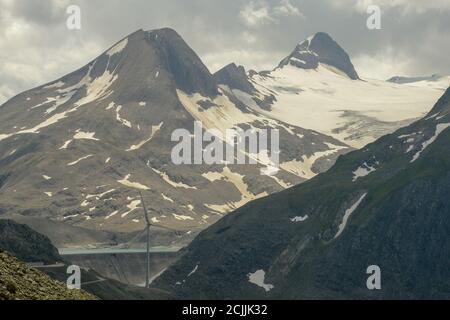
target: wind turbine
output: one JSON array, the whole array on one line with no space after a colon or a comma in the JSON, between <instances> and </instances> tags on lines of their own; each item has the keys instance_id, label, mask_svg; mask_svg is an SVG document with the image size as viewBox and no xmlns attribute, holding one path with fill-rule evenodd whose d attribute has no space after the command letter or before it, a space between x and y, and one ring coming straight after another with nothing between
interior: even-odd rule
<instances>
[{"instance_id":1,"label":"wind turbine","mask_svg":"<svg viewBox=\"0 0 450 320\"><path fill-rule=\"evenodd\" d=\"M141 191L139 191L140 197L144 212L144 216L146 221L147 244L146 253L146 283L145 287L148 288L149 286L149 273L150 253L150 230L151 224L148 217L148 213L145 204Z\"/></svg>"}]
</instances>

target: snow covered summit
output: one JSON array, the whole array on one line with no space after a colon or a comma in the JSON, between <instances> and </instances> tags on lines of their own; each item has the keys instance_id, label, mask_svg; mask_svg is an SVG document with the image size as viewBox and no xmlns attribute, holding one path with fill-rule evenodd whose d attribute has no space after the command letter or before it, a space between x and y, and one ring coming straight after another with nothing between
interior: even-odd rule
<instances>
[{"instance_id":1,"label":"snow covered summit","mask_svg":"<svg viewBox=\"0 0 450 320\"><path fill-rule=\"evenodd\" d=\"M348 55L343 48L326 33L318 32L297 45L293 52L287 57L280 62L278 68L282 68L287 65L292 65L304 69L317 69L320 63L333 67L347 75L351 80L358 80L359 77Z\"/></svg>"}]
</instances>

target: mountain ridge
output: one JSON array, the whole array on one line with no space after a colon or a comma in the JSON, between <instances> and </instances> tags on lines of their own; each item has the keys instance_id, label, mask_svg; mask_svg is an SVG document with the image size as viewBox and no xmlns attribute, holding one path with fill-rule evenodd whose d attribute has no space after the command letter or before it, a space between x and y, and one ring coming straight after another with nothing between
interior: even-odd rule
<instances>
[{"instance_id":1,"label":"mountain ridge","mask_svg":"<svg viewBox=\"0 0 450 320\"><path fill-rule=\"evenodd\" d=\"M151 219L155 225L182 232L182 237L175 237L174 241L188 242L200 230L242 204L301 182L330 167L338 155L353 150L348 145L320 132L304 129L266 116L251 108L237 97L237 93L213 77L195 53L171 28L147 32L140 30L121 40L83 67L50 83L25 92L6 102L1 108L0 121L0 171L3 202L0 211L12 217L23 215L33 218L50 219L77 227L99 230L99 239L111 238L102 231L137 232L145 227L137 191L143 191L145 200L150 203ZM260 175L263 163L227 166L221 163L213 166L203 165L176 166L171 162L171 152L176 143L170 137L177 128L192 132L195 121L201 121L204 125L203 131L219 128L221 132L240 129L280 130L280 171L274 176ZM236 67L237 74L246 85L251 84L243 76L243 70ZM61 239L60 235L47 234L52 238Z\"/></svg>"}]
</instances>

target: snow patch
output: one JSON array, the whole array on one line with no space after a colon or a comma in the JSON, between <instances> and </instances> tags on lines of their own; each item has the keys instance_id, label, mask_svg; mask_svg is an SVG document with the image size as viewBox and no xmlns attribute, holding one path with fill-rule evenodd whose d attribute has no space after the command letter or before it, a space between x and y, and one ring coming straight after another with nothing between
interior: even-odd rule
<instances>
[{"instance_id":1,"label":"snow patch","mask_svg":"<svg viewBox=\"0 0 450 320\"><path fill-rule=\"evenodd\" d=\"M155 223L159 223L162 221L159 221L156 217L152 217L151 220L151 222L157 224Z\"/></svg>"},{"instance_id":2,"label":"snow patch","mask_svg":"<svg viewBox=\"0 0 450 320\"><path fill-rule=\"evenodd\" d=\"M65 83L61 81L59 81L57 82L46 86L42 89L48 89L59 88L65 85Z\"/></svg>"},{"instance_id":3,"label":"snow patch","mask_svg":"<svg viewBox=\"0 0 450 320\"><path fill-rule=\"evenodd\" d=\"M182 221L191 220L195 220L192 217L183 215L171 214L173 215L175 219Z\"/></svg>"},{"instance_id":4,"label":"snow patch","mask_svg":"<svg viewBox=\"0 0 450 320\"><path fill-rule=\"evenodd\" d=\"M106 215L105 220L107 220L116 215L118 215L116 214L120 211L115 211L113 212L107 216Z\"/></svg>"},{"instance_id":5,"label":"snow patch","mask_svg":"<svg viewBox=\"0 0 450 320\"><path fill-rule=\"evenodd\" d=\"M356 210L367 195L367 193L364 193L358 200L358 201L353 204L350 208L346 210L344 216L340 225L337 233L334 238L335 239L341 235L347 224L347 222L351 214Z\"/></svg>"},{"instance_id":6,"label":"snow patch","mask_svg":"<svg viewBox=\"0 0 450 320\"><path fill-rule=\"evenodd\" d=\"M139 208L139 206L141 202L140 200L132 200L127 206L127 207L129 210L121 215L122 218L126 217L129 214Z\"/></svg>"},{"instance_id":7,"label":"snow patch","mask_svg":"<svg viewBox=\"0 0 450 320\"><path fill-rule=\"evenodd\" d=\"M316 152L310 156L303 155L300 160L295 159L281 164L280 167L284 170L296 175L301 178L310 179L318 175L312 170L315 163L318 159L329 156L336 153L340 150L347 148L342 146L332 146L336 147L325 151Z\"/></svg>"},{"instance_id":8,"label":"snow patch","mask_svg":"<svg viewBox=\"0 0 450 320\"><path fill-rule=\"evenodd\" d=\"M252 193L248 190L248 185L244 181L245 176L238 173L232 171L229 167L225 166L222 172L211 172L203 173L202 176L212 182L219 181L225 181L231 183L238 190L241 195L241 199L239 201L216 205L217 204L205 204L206 207L217 212L222 213L226 213L242 206L252 200L260 198L268 195L267 192L259 193L261 194L256 195Z\"/></svg>"},{"instance_id":9,"label":"snow patch","mask_svg":"<svg viewBox=\"0 0 450 320\"><path fill-rule=\"evenodd\" d=\"M163 180L172 186L176 188L195 189L197 189L197 187L190 186L181 182L176 182L170 179L170 177L165 173L153 168L151 168L152 170L163 178Z\"/></svg>"},{"instance_id":10,"label":"snow patch","mask_svg":"<svg viewBox=\"0 0 450 320\"><path fill-rule=\"evenodd\" d=\"M143 190L150 190L150 188L140 183L136 182L132 182L129 180L131 176L131 174L128 174L124 179L120 180L118 180L119 183L125 186L132 188Z\"/></svg>"},{"instance_id":11,"label":"snow patch","mask_svg":"<svg viewBox=\"0 0 450 320\"><path fill-rule=\"evenodd\" d=\"M113 82L117 80L118 76L114 75L107 71L102 75L92 80L90 76L90 73L92 69L92 64L84 78L77 84L69 88L57 90L58 92L67 94L66 99L70 96L71 97L76 93L79 88L86 87L86 96L74 103L72 108L63 112L52 115L47 119L30 129L23 130L7 134L0 134L0 141L15 135L24 134L33 134L40 133L40 130L57 123L61 120L66 118L70 114L76 112L80 107L95 101L100 101L106 98L113 92L109 89ZM58 98L51 98L51 102L57 102Z\"/></svg>"},{"instance_id":12,"label":"snow patch","mask_svg":"<svg viewBox=\"0 0 450 320\"><path fill-rule=\"evenodd\" d=\"M290 220L290 221L295 223L299 222L303 222L307 220L308 219L308 215L304 215L306 216L297 216L291 219Z\"/></svg>"},{"instance_id":13,"label":"snow patch","mask_svg":"<svg viewBox=\"0 0 450 320\"><path fill-rule=\"evenodd\" d=\"M128 43L128 39L127 38L118 43L113 47L106 53L109 56L111 56L115 54L119 53L126 47Z\"/></svg>"},{"instance_id":14,"label":"snow patch","mask_svg":"<svg viewBox=\"0 0 450 320\"><path fill-rule=\"evenodd\" d=\"M120 113L122 107L120 104L116 109L116 120L120 122L121 124L130 128L132 127L131 122L125 119L121 118Z\"/></svg>"},{"instance_id":15,"label":"snow patch","mask_svg":"<svg viewBox=\"0 0 450 320\"><path fill-rule=\"evenodd\" d=\"M369 166L366 162L365 163L354 171L353 172L353 177L352 181L354 182L359 178L364 177L376 171L377 169L374 167Z\"/></svg>"},{"instance_id":16,"label":"snow patch","mask_svg":"<svg viewBox=\"0 0 450 320\"><path fill-rule=\"evenodd\" d=\"M87 156L79 158L79 159L73 162L67 164L67 166L73 166L84 160L85 160L93 156L94 155L87 155Z\"/></svg>"},{"instance_id":17,"label":"snow patch","mask_svg":"<svg viewBox=\"0 0 450 320\"><path fill-rule=\"evenodd\" d=\"M59 150L62 150L67 149L67 148L69 145L73 140L71 139L72 140L68 140L63 144L64 145L60 147Z\"/></svg>"},{"instance_id":18,"label":"snow patch","mask_svg":"<svg viewBox=\"0 0 450 320\"><path fill-rule=\"evenodd\" d=\"M174 200L167 196L162 193L161 194L164 200L168 201L172 203L174 203Z\"/></svg>"},{"instance_id":19,"label":"snow patch","mask_svg":"<svg viewBox=\"0 0 450 320\"><path fill-rule=\"evenodd\" d=\"M420 156L423 151L434 142L443 131L449 127L450 127L450 123L439 123L441 124L437 124L436 128L435 133L431 138L423 143L421 147L421 150L416 153L413 157L411 161L411 163L417 160Z\"/></svg>"},{"instance_id":20,"label":"snow patch","mask_svg":"<svg viewBox=\"0 0 450 320\"><path fill-rule=\"evenodd\" d=\"M162 128L163 122L160 123L160 124L156 126L152 126L150 134L150 136L148 139L144 140L138 144L137 145L133 145L128 149L126 150L127 152L137 150L141 148L142 146L151 141L157 132Z\"/></svg>"},{"instance_id":21,"label":"snow patch","mask_svg":"<svg viewBox=\"0 0 450 320\"><path fill-rule=\"evenodd\" d=\"M406 151L404 152L407 153L411 152L414 148L415 146L414 145L410 145Z\"/></svg>"},{"instance_id":22,"label":"snow patch","mask_svg":"<svg viewBox=\"0 0 450 320\"><path fill-rule=\"evenodd\" d=\"M195 273L198 269L199 265L197 264L194 268L187 276L188 277L189 277Z\"/></svg>"},{"instance_id":23,"label":"snow patch","mask_svg":"<svg viewBox=\"0 0 450 320\"><path fill-rule=\"evenodd\" d=\"M107 194L108 194L115 191L115 189L110 189L112 190L109 190L105 192L100 194L88 195L87 194L86 199L94 198L98 198L99 199L106 195Z\"/></svg>"},{"instance_id":24,"label":"snow patch","mask_svg":"<svg viewBox=\"0 0 450 320\"><path fill-rule=\"evenodd\" d=\"M256 272L248 274L249 282L258 286L262 288L267 292L268 292L275 287L274 286L270 284L266 284L265 281L265 271L263 270L257 270Z\"/></svg>"},{"instance_id":25,"label":"snow patch","mask_svg":"<svg viewBox=\"0 0 450 320\"><path fill-rule=\"evenodd\" d=\"M73 139L80 140L93 140L98 141L100 140L94 137L96 133L94 132L84 132L79 129L78 129L73 137Z\"/></svg>"}]
</instances>

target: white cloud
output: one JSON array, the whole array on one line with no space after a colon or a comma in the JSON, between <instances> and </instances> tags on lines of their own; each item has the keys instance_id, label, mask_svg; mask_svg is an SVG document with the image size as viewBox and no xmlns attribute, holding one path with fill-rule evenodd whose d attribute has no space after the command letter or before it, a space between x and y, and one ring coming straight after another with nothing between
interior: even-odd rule
<instances>
[{"instance_id":1,"label":"white cloud","mask_svg":"<svg viewBox=\"0 0 450 320\"><path fill-rule=\"evenodd\" d=\"M357 11L363 13L367 11L368 6L372 5L376 5L380 6L382 10L398 9L404 14L420 14L430 10L446 10L444 11L450 10L450 0L329 0L330 4L336 7L339 7L347 9L352 8Z\"/></svg>"},{"instance_id":2,"label":"white cloud","mask_svg":"<svg viewBox=\"0 0 450 320\"><path fill-rule=\"evenodd\" d=\"M234 62L239 65L243 65L246 69L246 70L253 69L257 71L268 70L273 69L277 61L280 61L287 54L284 52L262 51L256 50L234 49L235 50L230 50L208 53L201 56L202 59L209 68L211 72L215 72L231 62Z\"/></svg>"},{"instance_id":3,"label":"white cloud","mask_svg":"<svg viewBox=\"0 0 450 320\"><path fill-rule=\"evenodd\" d=\"M240 13L240 16L244 23L249 26L254 26L272 21L274 21L270 14L270 8L267 3L261 2L255 3L254 1L250 1L248 4L243 7Z\"/></svg>"},{"instance_id":4,"label":"white cloud","mask_svg":"<svg viewBox=\"0 0 450 320\"><path fill-rule=\"evenodd\" d=\"M414 61L408 56L395 51L392 47L374 54L364 54L354 57L352 61L358 71L359 75L363 78L367 77L376 79L385 80L394 76L416 76L416 74L409 74L409 70L413 69L414 65Z\"/></svg>"},{"instance_id":5,"label":"white cloud","mask_svg":"<svg viewBox=\"0 0 450 320\"><path fill-rule=\"evenodd\" d=\"M281 0L279 5L275 6L273 11L276 15L283 16L303 16L301 12L298 8L291 4L290 0Z\"/></svg>"},{"instance_id":6,"label":"white cloud","mask_svg":"<svg viewBox=\"0 0 450 320\"><path fill-rule=\"evenodd\" d=\"M6 102L6 100L13 96L15 92L10 88L6 85L0 85L0 105L5 102Z\"/></svg>"},{"instance_id":7,"label":"white cloud","mask_svg":"<svg viewBox=\"0 0 450 320\"><path fill-rule=\"evenodd\" d=\"M27 8L27 4L34 4L23 0L14 1L8 0L0 0L1 7L0 18L0 104L20 92L51 81L77 69L86 64L103 50L102 45L94 38L85 38L80 34L66 29L64 21L66 0L49 0L43 1L47 10L40 12L41 18L30 19L28 15L32 14L33 9ZM50 27L45 24L47 14L51 14L54 20L63 22Z\"/></svg>"},{"instance_id":8,"label":"white cloud","mask_svg":"<svg viewBox=\"0 0 450 320\"><path fill-rule=\"evenodd\" d=\"M270 6L267 2L263 1L251 1L245 5L241 10L239 14L240 18L246 25L250 27L254 27L260 25L269 23L278 22L280 18L290 16L297 16L301 17L303 15L298 8L291 4L290 0L281 0L276 5Z\"/></svg>"},{"instance_id":9,"label":"white cloud","mask_svg":"<svg viewBox=\"0 0 450 320\"><path fill-rule=\"evenodd\" d=\"M397 19L383 19L383 30L375 33L366 29L364 20L367 0L319 0L313 1L291 0L236 0L227 2L222 0L151 0L135 0L131 1L115 0L88 1L84 0L0 0L0 101L26 90L56 79L83 66L120 39L140 28L148 30L164 27L172 27L180 33L186 41L202 58L212 72L232 61L257 70L271 69L294 48L295 44L308 35L320 31L328 32L340 43L349 54L360 74L384 78L395 74L410 75L423 75L435 73L448 74L450 69L448 54L450 46L448 12L450 0L419 1L415 0L373 0L383 6L382 11L397 15L408 12ZM66 27L66 9L67 4L79 4L82 10L82 31L69 31ZM393 52L385 51L386 47L394 48ZM414 14L426 10L425 15Z\"/></svg>"}]
</instances>

